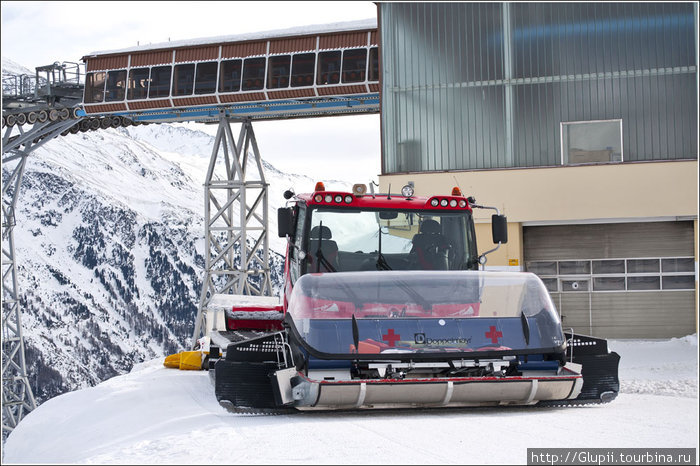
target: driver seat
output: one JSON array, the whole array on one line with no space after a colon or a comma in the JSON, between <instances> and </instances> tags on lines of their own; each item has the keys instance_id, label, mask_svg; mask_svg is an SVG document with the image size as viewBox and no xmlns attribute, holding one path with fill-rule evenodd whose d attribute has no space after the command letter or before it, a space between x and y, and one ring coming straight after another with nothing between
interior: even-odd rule
<instances>
[{"instance_id":1,"label":"driver seat","mask_svg":"<svg viewBox=\"0 0 700 466\"><path fill-rule=\"evenodd\" d=\"M411 253L416 255L417 261L421 268L425 270L448 270L448 259L449 251L452 247L451 243L441 232L441 226L437 221L430 219L426 219L421 224L419 233L413 236Z\"/></svg>"},{"instance_id":2,"label":"driver seat","mask_svg":"<svg viewBox=\"0 0 700 466\"><path fill-rule=\"evenodd\" d=\"M332 232L327 226L314 226L310 233L308 254L309 266L307 271L313 273L317 273L317 263L318 259L316 255L320 244L322 256L328 262L321 261L318 272L331 272L338 271L339 267L338 262L338 247L336 242L332 239Z\"/></svg>"}]
</instances>

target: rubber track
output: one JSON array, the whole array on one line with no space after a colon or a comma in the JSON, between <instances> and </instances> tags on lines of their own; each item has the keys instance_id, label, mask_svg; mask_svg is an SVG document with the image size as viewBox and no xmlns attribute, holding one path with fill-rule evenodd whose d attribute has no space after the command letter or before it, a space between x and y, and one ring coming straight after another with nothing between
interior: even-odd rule
<instances>
[{"instance_id":1,"label":"rubber track","mask_svg":"<svg viewBox=\"0 0 700 466\"><path fill-rule=\"evenodd\" d=\"M232 413L253 416L270 416L294 414L297 414L301 412L292 408L263 408L241 407L232 406L234 405L230 402L218 403L227 410Z\"/></svg>"}]
</instances>

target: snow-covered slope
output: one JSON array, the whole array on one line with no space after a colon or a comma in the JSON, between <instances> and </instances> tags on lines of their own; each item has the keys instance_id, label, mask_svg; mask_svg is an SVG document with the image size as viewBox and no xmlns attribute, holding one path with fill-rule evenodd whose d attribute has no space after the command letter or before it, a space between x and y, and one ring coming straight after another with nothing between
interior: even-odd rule
<instances>
[{"instance_id":1,"label":"snow-covered slope","mask_svg":"<svg viewBox=\"0 0 700 466\"><path fill-rule=\"evenodd\" d=\"M192 335L201 285L204 257L204 178L213 145L213 136L176 125L163 124L95 131L56 138L34 152L28 159L19 199L15 236L30 382L39 403L66 391L90 386L110 377L127 372L136 363L184 349ZM281 284L283 240L276 236L276 209L285 204L281 192L292 187L299 192L308 190L315 181L301 175L286 174L265 163L266 179L270 185L270 239L273 288Z\"/></svg>"},{"instance_id":2,"label":"snow-covered slope","mask_svg":"<svg viewBox=\"0 0 700 466\"><path fill-rule=\"evenodd\" d=\"M166 464L527 464L527 448L644 448L698 448L697 335L665 341L610 341L611 348L621 353L621 394L610 404L576 408L484 408L348 412L320 412L275 416L231 414L218 405L207 373L198 371L181 371L163 368L161 357L135 367L131 373L108 380L95 387L58 396L28 415L10 435L4 448L5 462L39 463Z\"/></svg>"}]
</instances>

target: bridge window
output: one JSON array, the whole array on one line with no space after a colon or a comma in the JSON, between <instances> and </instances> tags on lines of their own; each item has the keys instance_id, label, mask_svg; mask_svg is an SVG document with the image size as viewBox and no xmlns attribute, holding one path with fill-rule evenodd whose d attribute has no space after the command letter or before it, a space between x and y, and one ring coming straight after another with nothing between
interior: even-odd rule
<instances>
[{"instance_id":1,"label":"bridge window","mask_svg":"<svg viewBox=\"0 0 700 466\"><path fill-rule=\"evenodd\" d=\"M379 60L378 47L371 47L369 57L369 81L379 81Z\"/></svg>"},{"instance_id":2,"label":"bridge window","mask_svg":"<svg viewBox=\"0 0 700 466\"><path fill-rule=\"evenodd\" d=\"M173 67L169 66L160 66L151 68L151 80L149 90L149 98L168 97L170 92L171 71Z\"/></svg>"},{"instance_id":3,"label":"bridge window","mask_svg":"<svg viewBox=\"0 0 700 466\"><path fill-rule=\"evenodd\" d=\"M281 88L285 88L289 86L290 66L290 62L291 58L290 55L283 55L281 56L275 56L269 57L268 76L267 89Z\"/></svg>"},{"instance_id":4,"label":"bridge window","mask_svg":"<svg viewBox=\"0 0 700 466\"><path fill-rule=\"evenodd\" d=\"M315 53L306 53L302 54L297 54L292 57L291 87L309 86L313 85L315 62Z\"/></svg>"},{"instance_id":5,"label":"bridge window","mask_svg":"<svg viewBox=\"0 0 700 466\"><path fill-rule=\"evenodd\" d=\"M87 73L86 77L84 103L99 103L104 100L105 72L99 72L95 73Z\"/></svg>"},{"instance_id":6,"label":"bridge window","mask_svg":"<svg viewBox=\"0 0 700 466\"><path fill-rule=\"evenodd\" d=\"M195 64L182 64L175 66L173 82L173 90L172 95L175 96L190 95L193 93L194 81L194 72Z\"/></svg>"},{"instance_id":7,"label":"bridge window","mask_svg":"<svg viewBox=\"0 0 700 466\"><path fill-rule=\"evenodd\" d=\"M343 54L342 71L342 83L348 83L361 82L365 81L365 74L367 53L367 49L364 48L358 49L345 50Z\"/></svg>"},{"instance_id":8,"label":"bridge window","mask_svg":"<svg viewBox=\"0 0 700 466\"><path fill-rule=\"evenodd\" d=\"M236 92L240 90L241 76L242 60L238 59L234 60L221 61L221 76L219 86L219 92Z\"/></svg>"},{"instance_id":9,"label":"bridge window","mask_svg":"<svg viewBox=\"0 0 700 466\"><path fill-rule=\"evenodd\" d=\"M341 52L338 51L319 52L319 66L318 64L319 71L317 80L317 84L321 85L326 84L337 84L340 80L341 58Z\"/></svg>"},{"instance_id":10,"label":"bridge window","mask_svg":"<svg viewBox=\"0 0 700 466\"><path fill-rule=\"evenodd\" d=\"M125 97L126 85L126 70L119 70L117 71L108 71L107 78L105 96L105 101L109 102L112 101L123 101Z\"/></svg>"},{"instance_id":11,"label":"bridge window","mask_svg":"<svg viewBox=\"0 0 700 466\"><path fill-rule=\"evenodd\" d=\"M265 57L261 57L257 58L244 59L242 89L243 91L260 90L264 88L265 68Z\"/></svg>"},{"instance_id":12,"label":"bridge window","mask_svg":"<svg viewBox=\"0 0 700 466\"><path fill-rule=\"evenodd\" d=\"M136 68L129 71L128 89L127 96L127 100L143 99L147 98L148 93L149 75L149 68Z\"/></svg>"},{"instance_id":13,"label":"bridge window","mask_svg":"<svg viewBox=\"0 0 700 466\"><path fill-rule=\"evenodd\" d=\"M215 93L216 89L217 69L217 62L205 62L203 63L198 63L196 67L195 94L210 94Z\"/></svg>"}]
</instances>

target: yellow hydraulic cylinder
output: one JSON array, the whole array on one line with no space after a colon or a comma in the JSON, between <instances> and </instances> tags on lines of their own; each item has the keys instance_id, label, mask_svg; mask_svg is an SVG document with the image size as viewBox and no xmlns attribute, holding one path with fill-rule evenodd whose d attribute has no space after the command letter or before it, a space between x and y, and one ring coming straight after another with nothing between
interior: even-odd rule
<instances>
[{"instance_id":1,"label":"yellow hydraulic cylinder","mask_svg":"<svg viewBox=\"0 0 700 466\"><path fill-rule=\"evenodd\" d=\"M200 351L183 351L178 353L169 355L164 359L164 366L170 368L174 368L182 370L202 370L202 367L204 359L204 352Z\"/></svg>"}]
</instances>

